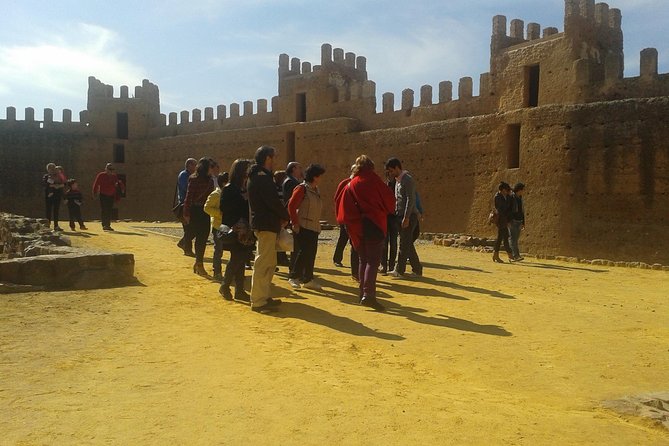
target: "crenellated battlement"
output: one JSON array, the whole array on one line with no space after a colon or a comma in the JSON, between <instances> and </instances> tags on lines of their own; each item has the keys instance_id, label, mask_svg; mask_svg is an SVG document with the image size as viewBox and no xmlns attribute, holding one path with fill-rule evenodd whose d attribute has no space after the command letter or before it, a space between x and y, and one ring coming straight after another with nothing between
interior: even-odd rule
<instances>
[{"instance_id":1,"label":"crenellated battlement","mask_svg":"<svg viewBox=\"0 0 669 446\"><path fill-rule=\"evenodd\" d=\"M11 105L6 108L6 115L5 119L0 119L0 129L4 128L7 129L42 130L64 132L78 132L87 128L86 121L86 110L79 113L79 121L72 121L72 111L67 108L62 111L62 117L61 121L54 121L54 110L46 107L43 111L43 119L39 120L35 119L35 109L27 106L24 110L24 120L17 119L17 109Z\"/></svg>"}]
</instances>

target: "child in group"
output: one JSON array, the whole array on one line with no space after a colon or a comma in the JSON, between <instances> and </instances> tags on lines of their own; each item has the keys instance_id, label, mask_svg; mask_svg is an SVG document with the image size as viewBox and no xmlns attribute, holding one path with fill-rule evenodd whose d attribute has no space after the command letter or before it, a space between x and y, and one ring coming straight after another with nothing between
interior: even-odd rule
<instances>
[{"instance_id":1,"label":"child in group","mask_svg":"<svg viewBox=\"0 0 669 446\"><path fill-rule=\"evenodd\" d=\"M83 195L79 189L76 179L72 178L66 182L68 187L65 198L68 208L71 230L75 231L75 222L78 222L81 230L85 230L89 229L84 224L81 212L81 208L83 201Z\"/></svg>"}]
</instances>

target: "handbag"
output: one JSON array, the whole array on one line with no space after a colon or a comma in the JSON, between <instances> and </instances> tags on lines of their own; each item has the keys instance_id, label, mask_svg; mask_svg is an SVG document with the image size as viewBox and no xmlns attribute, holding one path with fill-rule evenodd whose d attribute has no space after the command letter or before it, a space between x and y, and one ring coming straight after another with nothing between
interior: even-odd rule
<instances>
[{"instance_id":1,"label":"handbag","mask_svg":"<svg viewBox=\"0 0 669 446\"><path fill-rule=\"evenodd\" d=\"M244 247L249 247L255 245L256 239L248 223L244 218L241 218L236 224L231 227L223 224L219 227L216 236L217 240L226 248L229 249L233 246L238 244Z\"/></svg>"},{"instance_id":2,"label":"handbag","mask_svg":"<svg viewBox=\"0 0 669 446\"><path fill-rule=\"evenodd\" d=\"M292 233L283 227L277 235L276 246L276 252L292 252L294 249L294 241Z\"/></svg>"},{"instance_id":3,"label":"handbag","mask_svg":"<svg viewBox=\"0 0 669 446\"><path fill-rule=\"evenodd\" d=\"M237 243L237 235L233 228L223 224L219 226L215 236L217 240L221 245L225 246L229 246Z\"/></svg>"}]
</instances>

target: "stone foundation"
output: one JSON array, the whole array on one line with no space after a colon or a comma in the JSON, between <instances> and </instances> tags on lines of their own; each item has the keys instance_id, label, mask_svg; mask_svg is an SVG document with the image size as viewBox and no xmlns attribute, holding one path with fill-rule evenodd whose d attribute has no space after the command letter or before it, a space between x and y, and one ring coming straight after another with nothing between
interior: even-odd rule
<instances>
[{"instance_id":1,"label":"stone foundation","mask_svg":"<svg viewBox=\"0 0 669 446\"><path fill-rule=\"evenodd\" d=\"M46 220L29 218L8 214L0 214L0 286L0 293L7 292L28 291L36 289L91 289L126 285L136 283L134 276L134 255L125 253L112 253L72 247L68 238L52 231L46 225Z\"/></svg>"}]
</instances>

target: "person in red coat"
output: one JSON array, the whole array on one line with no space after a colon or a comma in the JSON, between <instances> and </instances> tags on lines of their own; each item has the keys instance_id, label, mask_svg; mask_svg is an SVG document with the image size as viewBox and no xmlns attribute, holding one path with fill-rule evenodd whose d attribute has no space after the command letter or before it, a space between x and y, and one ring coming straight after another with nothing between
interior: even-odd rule
<instances>
[{"instance_id":1,"label":"person in red coat","mask_svg":"<svg viewBox=\"0 0 669 446\"><path fill-rule=\"evenodd\" d=\"M345 224L352 244L359 256L360 304L381 311L385 309L376 299L376 279L381 258L385 238L387 231L387 215L393 213L395 208L395 197L387 186L375 172L373 161L366 155L361 155L356 159L353 177L346 186L342 181L337 196L337 219L339 224Z\"/></svg>"},{"instance_id":2,"label":"person in red coat","mask_svg":"<svg viewBox=\"0 0 669 446\"><path fill-rule=\"evenodd\" d=\"M115 173L115 169L111 163L107 163L104 171L98 173L93 184L93 195L96 199L99 196L101 207L101 221L103 230L108 231L113 231L111 225L112 211L114 203L117 199L117 188L124 190L125 186Z\"/></svg>"}]
</instances>

